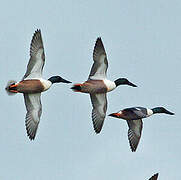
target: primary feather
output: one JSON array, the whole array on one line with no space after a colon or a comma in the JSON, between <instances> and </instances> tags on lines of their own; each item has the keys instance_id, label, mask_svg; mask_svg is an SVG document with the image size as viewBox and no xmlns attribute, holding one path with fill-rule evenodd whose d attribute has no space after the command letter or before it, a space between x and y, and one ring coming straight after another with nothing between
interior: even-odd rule
<instances>
[{"instance_id":1,"label":"primary feather","mask_svg":"<svg viewBox=\"0 0 181 180\"><path fill-rule=\"evenodd\" d=\"M25 123L28 136L29 136L30 140L34 140L37 130L39 124L40 118L42 111L41 98L40 100L41 94L42 93L38 93L36 94L24 94L24 97L26 109L27 110L26 119Z\"/></svg>"},{"instance_id":2,"label":"primary feather","mask_svg":"<svg viewBox=\"0 0 181 180\"><path fill-rule=\"evenodd\" d=\"M108 67L108 63L106 54L103 43L102 42L101 38L97 38L97 39L94 49L93 53L93 57L94 63L91 69L91 71L89 75L89 78L87 79L98 79L102 78L102 79L106 78L107 69Z\"/></svg>"},{"instance_id":3,"label":"primary feather","mask_svg":"<svg viewBox=\"0 0 181 180\"><path fill-rule=\"evenodd\" d=\"M102 93L100 94L90 94L92 105L93 106L92 113L92 118L94 129L96 133L100 133L101 130L103 125L106 114L107 108L107 100L106 93Z\"/></svg>"},{"instance_id":4,"label":"primary feather","mask_svg":"<svg viewBox=\"0 0 181 180\"><path fill-rule=\"evenodd\" d=\"M40 78L42 77L42 72L44 65L45 61L45 57L43 43L42 39L41 32L40 30L36 30L34 34L31 42L30 49L30 58L29 62L27 66L27 70L23 78L23 79Z\"/></svg>"}]
</instances>

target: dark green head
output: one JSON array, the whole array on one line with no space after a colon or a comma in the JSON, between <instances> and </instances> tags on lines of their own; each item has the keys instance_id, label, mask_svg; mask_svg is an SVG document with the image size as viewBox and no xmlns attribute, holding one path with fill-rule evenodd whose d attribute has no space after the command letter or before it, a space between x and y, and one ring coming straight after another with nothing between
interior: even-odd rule
<instances>
[{"instance_id":1,"label":"dark green head","mask_svg":"<svg viewBox=\"0 0 181 180\"><path fill-rule=\"evenodd\" d=\"M114 81L116 85L116 86L123 85L128 85L133 87L137 87L137 86L129 81L125 78L120 78Z\"/></svg>"},{"instance_id":2,"label":"dark green head","mask_svg":"<svg viewBox=\"0 0 181 180\"><path fill-rule=\"evenodd\" d=\"M48 80L52 82L52 84L55 83L60 83L58 82L67 83L71 83L71 82L66 80L59 76L53 76L48 79Z\"/></svg>"},{"instance_id":3,"label":"dark green head","mask_svg":"<svg viewBox=\"0 0 181 180\"><path fill-rule=\"evenodd\" d=\"M156 107L150 110L154 111L153 112L153 114L158 113L163 113L173 115L175 114L167 110L163 107Z\"/></svg>"}]
</instances>

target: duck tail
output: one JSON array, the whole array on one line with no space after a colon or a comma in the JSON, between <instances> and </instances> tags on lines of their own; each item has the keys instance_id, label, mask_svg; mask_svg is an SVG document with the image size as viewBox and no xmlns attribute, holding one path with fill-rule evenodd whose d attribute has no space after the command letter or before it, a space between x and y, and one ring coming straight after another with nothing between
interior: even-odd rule
<instances>
[{"instance_id":1,"label":"duck tail","mask_svg":"<svg viewBox=\"0 0 181 180\"><path fill-rule=\"evenodd\" d=\"M8 95L15 95L17 93L15 87L14 88L10 86L14 85L16 85L14 84L18 81L13 80L9 80L5 88L6 91Z\"/></svg>"},{"instance_id":2,"label":"duck tail","mask_svg":"<svg viewBox=\"0 0 181 180\"><path fill-rule=\"evenodd\" d=\"M75 92L81 92L81 88L82 84L74 84L73 87L70 88Z\"/></svg>"}]
</instances>

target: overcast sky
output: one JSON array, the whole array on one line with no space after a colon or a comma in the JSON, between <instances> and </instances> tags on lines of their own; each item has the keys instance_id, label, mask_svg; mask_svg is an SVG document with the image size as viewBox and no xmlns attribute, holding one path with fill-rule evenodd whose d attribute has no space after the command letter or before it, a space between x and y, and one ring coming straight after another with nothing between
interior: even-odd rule
<instances>
[{"instance_id":1,"label":"overcast sky","mask_svg":"<svg viewBox=\"0 0 181 180\"><path fill-rule=\"evenodd\" d=\"M1 2L0 11L1 28L0 33L0 54L1 64L0 68L1 106L0 149L0 179L5 180L84 180L148 180L154 173L159 172L159 180L180 180L181 124L181 103L181 81L180 77L181 61L181 0L154 0L150 1L140 0L113 1L95 0L88 1L82 0L71 0L63 1L59 0L15 1L6 0ZM108 79L113 80L124 76L139 87L135 88L124 86L120 86L108 95L108 107L107 114L114 112L126 107L139 106L151 108L159 106L163 106L169 110L175 112L175 117L163 114L153 116L144 120L142 136L136 152L132 154L127 137L127 123L123 120L106 117L101 134L96 135L93 130L91 116L91 106L89 95L85 94L75 93L70 90L71 84L55 84L46 92L42 94L42 100L43 110L37 134L35 141L30 141L26 135L25 124L25 116L26 112L23 97L20 93L12 97L7 95L4 88L9 79L20 80L24 75L29 58L29 49L32 36L37 27L41 29L45 49L46 61L43 75L46 79L54 75L59 75L74 83L81 82L86 80L93 62L92 57L93 48L97 37L101 36L107 53L109 65L108 72Z\"/></svg>"}]
</instances>

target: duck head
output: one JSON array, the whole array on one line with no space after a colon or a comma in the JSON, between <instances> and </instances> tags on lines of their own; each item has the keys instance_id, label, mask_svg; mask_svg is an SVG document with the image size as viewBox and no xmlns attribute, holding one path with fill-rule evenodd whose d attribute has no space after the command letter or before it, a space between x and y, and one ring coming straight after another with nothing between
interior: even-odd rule
<instances>
[{"instance_id":1,"label":"duck head","mask_svg":"<svg viewBox=\"0 0 181 180\"><path fill-rule=\"evenodd\" d=\"M61 83L59 82L66 83L71 83L71 82L66 80L59 76L53 76L48 79L48 80L52 82L52 84L55 83Z\"/></svg>"},{"instance_id":2,"label":"duck head","mask_svg":"<svg viewBox=\"0 0 181 180\"><path fill-rule=\"evenodd\" d=\"M150 110L154 111L153 112L153 114L158 113L163 113L171 115L173 115L175 114L167 110L163 107L156 107Z\"/></svg>"},{"instance_id":3,"label":"duck head","mask_svg":"<svg viewBox=\"0 0 181 180\"><path fill-rule=\"evenodd\" d=\"M129 81L125 78L120 78L114 81L116 85L116 86L123 85L128 85L133 87L137 87L137 86Z\"/></svg>"}]
</instances>

